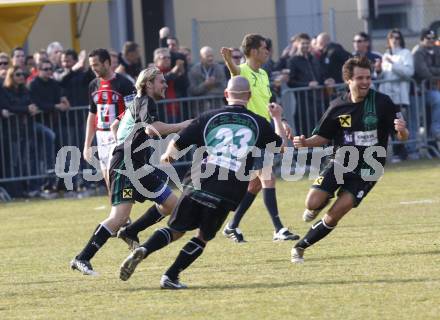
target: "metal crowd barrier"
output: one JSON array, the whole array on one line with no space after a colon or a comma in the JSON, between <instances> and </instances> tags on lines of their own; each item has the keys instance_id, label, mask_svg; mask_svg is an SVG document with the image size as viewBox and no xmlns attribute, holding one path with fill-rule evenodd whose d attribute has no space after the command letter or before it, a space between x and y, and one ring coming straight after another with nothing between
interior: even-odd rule
<instances>
[{"instance_id":1,"label":"metal crowd barrier","mask_svg":"<svg viewBox=\"0 0 440 320\"><path fill-rule=\"evenodd\" d=\"M390 147L404 146L413 156L431 158L433 155L440 158L439 149L440 146L435 146L436 139L435 134L431 127L432 119L438 119L438 133L440 133L440 92L438 88L440 80L436 79L431 80L432 86L432 94L438 99L434 105L431 101L427 101L428 97L432 99L428 94L427 83L417 84L413 79L403 80L397 80L390 81L380 80L373 81L373 87L380 92L385 90L383 86L404 82L409 84L410 90L407 94L409 95L409 104L400 104L403 115L407 123L410 132L410 136L408 140L404 142L394 140L390 140ZM338 96L346 92L346 84L338 84L330 87L320 86L312 88L306 87L296 88L292 88L284 90L280 99L280 103L288 102L289 106L284 108L284 116L291 126L293 130L294 134L303 134L306 136L310 136L317 123L328 107L330 101ZM404 97L405 93L398 90L393 92L395 101L402 101Z\"/></svg>"},{"instance_id":2,"label":"metal crowd barrier","mask_svg":"<svg viewBox=\"0 0 440 320\"><path fill-rule=\"evenodd\" d=\"M35 116L21 115L14 115L8 118L0 118L0 187L9 182L25 182L29 184L41 184L43 179L54 175L55 157L58 150L64 146L76 146L82 152L85 135L85 125L88 112L88 106L70 108L67 112L56 112L41 114ZM410 105L404 110L411 133L410 138L404 145L417 151L425 151L421 156L429 157L434 155L440 157L436 144L439 131L435 131L438 123L440 131L440 94L439 87L440 79L434 79L430 81L424 81L419 85L412 80L407 80L412 87ZM327 108L330 100L346 91L345 85L341 84L332 87L296 88L284 90L279 101L284 104L284 116L291 125L295 134L302 134L310 136L317 123ZM206 111L215 109L223 106L225 102L222 96L207 96L203 97L192 97L158 101L159 120L169 123L173 123L196 117ZM178 166L187 165L191 160L191 154L189 154L175 164ZM374 85L380 92L381 86L388 81L375 81ZM80 169L91 168L82 159ZM393 140L390 145L397 145L402 143Z\"/></svg>"},{"instance_id":3,"label":"metal crowd barrier","mask_svg":"<svg viewBox=\"0 0 440 320\"><path fill-rule=\"evenodd\" d=\"M431 79L422 81L419 87L419 91L415 95L420 99L420 106L423 106L422 112L424 116L424 126L420 133L423 137L428 151L436 156L436 157L440 157L440 77L434 77Z\"/></svg>"},{"instance_id":4,"label":"metal crowd barrier","mask_svg":"<svg viewBox=\"0 0 440 320\"><path fill-rule=\"evenodd\" d=\"M45 183L45 179L54 178L56 154L61 147L68 146L77 147L82 153L85 136L85 128L88 111L88 106L71 107L67 112L58 111L49 113L41 113L35 116L25 115L12 115L7 118L0 117L0 187L4 186L9 187L15 182L15 188L33 190L39 189ZM159 120L169 123L173 123L196 117L206 111L220 107L225 104L222 96L206 96L204 97L195 97L158 101ZM177 166L188 164L191 160L191 153L176 163ZM81 159L79 174L85 169L95 169ZM154 160L158 162L159 158Z\"/></svg>"}]
</instances>

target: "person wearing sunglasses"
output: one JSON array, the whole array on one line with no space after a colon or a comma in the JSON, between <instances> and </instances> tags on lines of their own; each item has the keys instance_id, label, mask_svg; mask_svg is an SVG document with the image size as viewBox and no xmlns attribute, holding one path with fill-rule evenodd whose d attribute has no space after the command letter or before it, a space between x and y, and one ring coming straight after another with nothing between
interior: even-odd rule
<instances>
[{"instance_id":1,"label":"person wearing sunglasses","mask_svg":"<svg viewBox=\"0 0 440 320\"><path fill-rule=\"evenodd\" d=\"M373 80L377 78L377 73L380 68L382 61L382 57L380 53L371 51L371 44L370 37L367 33L363 32L359 32L354 35L353 42L353 46L354 50L351 56L358 57L366 56L372 64L374 68L372 75Z\"/></svg>"},{"instance_id":2,"label":"person wearing sunglasses","mask_svg":"<svg viewBox=\"0 0 440 320\"><path fill-rule=\"evenodd\" d=\"M30 83L29 87L32 101L36 104L39 109L44 112L50 112L58 110L61 111L67 111L70 106L69 102L66 97L62 96L62 91L60 85L52 78L53 72L53 67L52 63L48 60L42 60L38 66L38 76Z\"/></svg>"},{"instance_id":3,"label":"person wearing sunglasses","mask_svg":"<svg viewBox=\"0 0 440 320\"><path fill-rule=\"evenodd\" d=\"M419 44L412 51L414 59L414 78L418 83L422 83L423 80L426 80L425 99L431 115L431 123L427 125L430 129L430 137L434 138L439 149L440 149L440 92L438 89L436 81L440 76L440 47L435 46L435 41L437 37L435 30L423 29L421 33ZM413 140L417 132L417 128L410 128L410 132L412 131L412 138ZM415 115L410 115L410 119Z\"/></svg>"},{"instance_id":4,"label":"person wearing sunglasses","mask_svg":"<svg viewBox=\"0 0 440 320\"><path fill-rule=\"evenodd\" d=\"M7 73L9 66L9 57L6 53L2 52L0 52L0 85L2 85Z\"/></svg>"},{"instance_id":5,"label":"person wearing sunglasses","mask_svg":"<svg viewBox=\"0 0 440 320\"><path fill-rule=\"evenodd\" d=\"M36 105L31 102L30 94L28 90L25 85L25 74L23 68L17 66L13 66L8 69L3 85L8 103L10 113L21 114L27 114L34 115L38 113L38 109Z\"/></svg>"},{"instance_id":6,"label":"person wearing sunglasses","mask_svg":"<svg viewBox=\"0 0 440 320\"><path fill-rule=\"evenodd\" d=\"M414 69L413 58L411 52L405 48L405 41L402 34L399 29L392 29L387 36L387 48L383 56L382 62L378 72L378 80L388 80L379 85L379 91L389 96L395 104L400 106L403 113L406 115L410 104L409 92L410 88L410 83L408 80L414 75ZM408 159L408 152L406 146L402 144L393 145L393 151L394 155L391 161L393 162L397 162ZM412 151L412 153L416 153L415 145ZM402 80L397 83L396 80ZM410 106L415 108L415 105Z\"/></svg>"},{"instance_id":7,"label":"person wearing sunglasses","mask_svg":"<svg viewBox=\"0 0 440 320\"><path fill-rule=\"evenodd\" d=\"M243 61L243 55L240 49L238 48L232 48L231 56L232 60L236 65L240 65ZM224 72L226 77L226 81L229 81L230 77L231 79L231 74L226 64L224 66Z\"/></svg>"},{"instance_id":8,"label":"person wearing sunglasses","mask_svg":"<svg viewBox=\"0 0 440 320\"><path fill-rule=\"evenodd\" d=\"M38 162L33 160L31 156L36 154L34 145L30 143L33 133L40 134L38 128L34 127L34 123L29 116L34 116L40 111L35 104L31 101L30 93L25 84L25 74L24 69L18 66L13 66L8 69L3 85L3 91L7 110L6 114L8 117L15 115L16 117L13 121L9 122L10 131L2 138L10 145L11 156L6 158L5 166L9 171L11 176L17 176L20 174L35 174L35 166L32 166ZM40 185L37 180L28 180L30 181L13 183L9 185L8 192L13 196L21 197L22 196L31 197L38 194ZM5 116L5 110L3 110L1 115Z\"/></svg>"},{"instance_id":9,"label":"person wearing sunglasses","mask_svg":"<svg viewBox=\"0 0 440 320\"><path fill-rule=\"evenodd\" d=\"M38 121L36 124L44 134L46 141L46 156L45 163L48 169L53 169L55 165L55 147L60 147L67 143L66 139L63 135L67 124L64 117L57 111L65 112L70 108L70 104L66 97L63 95L61 87L58 82L53 79L53 64L48 60L42 60L38 66L38 75L29 85L32 101L36 104L38 108L43 113L38 117ZM54 189L60 189L61 187L56 188L52 183L48 183L45 187L45 193L41 195L50 198L57 196Z\"/></svg>"},{"instance_id":10,"label":"person wearing sunglasses","mask_svg":"<svg viewBox=\"0 0 440 320\"><path fill-rule=\"evenodd\" d=\"M359 32L354 35L353 40L353 47L354 51L352 53L353 56L366 56L373 64L376 60L377 59L381 59L381 55L379 53L371 51L371 47L370 38L368 34L364 32Z\"/></svg>"}]
</instances>

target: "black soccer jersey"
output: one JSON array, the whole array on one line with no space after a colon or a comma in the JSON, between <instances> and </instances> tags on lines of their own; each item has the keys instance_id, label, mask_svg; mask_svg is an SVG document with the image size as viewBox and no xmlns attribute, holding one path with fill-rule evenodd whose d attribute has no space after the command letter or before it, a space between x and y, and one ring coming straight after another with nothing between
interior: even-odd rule
<instances>
[{"instance_id":1,"label":"black soccer jersey","mask_svg":"<svg viewBox=\"0 0 440 320\"><path fill-rule=\"evenodd\" d=\"M122 118L118 128L117 137L117 145L114 151L123 151L130 154L133 161L138 165L142 166L145 162L148 154L144 148L135 153L134 151L150 138L145 131L145 125L157 121L157 106L155 102L151 97L148 96L136 97L131 102L127 104L127 108L123 117Z\"/></svg>"},{"instance_id":2,"label":"black soccer jersey","mask_svg":"<svg viewBox=\"0 0 440 320\"><path fill-rule=\"evenodd\" d=\"M185 181L186 193L202 193L208 198L212 196L221 198L224 206L231 210L235 209L247 190L248 181L242 177L248 175L253 163L253 158L251 152L254 147L265 148L267 144L272 143L277 147L281 146L282 140L274 131L265 118L261 117L241 106L230 106L205 113L196 119L186 128L179 132L180 137L175 144L181 150L191 145L203 146L207 148L202 164L202 170L212 170L213 174L208 177L200 179L201 184L199 189L190 181Z\"/></svg>"},{"instance_id":3,"label":"black soccer jersey","mask_svg":"<svg viewBox=\"0 0 440 320\"><path fill-rule=\"evenodd\" d=\"M96 114L96 128L99 130L109 130L110 126L117 117L125 111L124 97L133 93L134 89L133 84L127 79L125 77L115 73L115 76L109 80L104 80L97 78L90 82L89 87L89 112Z\"/></svg>"},{"instance_id":4,"label":"black soccer jersey","mask_svg":"<svg viewBox=\"0 0 440 320\"><path fill-rule=\"evenodd\" d=\"M349 93L332 101L329 108L325 113L313 133L333 141L335 147L335 151L342 146L355 146L359 153L359 165L355 170L356 174L361 168L368 168L363 159L364 152L368 147L375 146L380 146L386 149L389 135L395 133L394 126L394 120L400 111L400 107L394 104L389 96L385 95L374 90L370 89L364 101L356 103L351 102ZM383 165L385 164L385 157L378 157L373 154L373 157Z\"/></svg>"}]
</instances>

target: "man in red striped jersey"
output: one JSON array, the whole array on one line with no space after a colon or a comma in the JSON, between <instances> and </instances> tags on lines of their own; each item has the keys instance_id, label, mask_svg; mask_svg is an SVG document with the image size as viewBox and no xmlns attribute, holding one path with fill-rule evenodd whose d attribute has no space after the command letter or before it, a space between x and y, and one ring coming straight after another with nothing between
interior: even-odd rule
<instances>
[{"instance_id":1,"label":"man in red striped jersey","mask_svg":"<svg viewBox=\"0 0 440 320\"><path fill-rule=\"evenodd\" d=\"M90 82L89 87L89 105L90 105L86 128L86 135L83 153L85 161L91 162L92 156L91 145L96 132L96 135L100 165L108 190L109 188L109 180L108 171L110 162L111 154L116 142L113 135L110 130L110 126L117 117L125 111L124 97L132 94L134 90L133 84L123 76L113 72L111 68L111 60L109 52L104 49L95 49L89 55L89 63L92 70L95 74L97 78Z\"/></svg>"}]
</instances>

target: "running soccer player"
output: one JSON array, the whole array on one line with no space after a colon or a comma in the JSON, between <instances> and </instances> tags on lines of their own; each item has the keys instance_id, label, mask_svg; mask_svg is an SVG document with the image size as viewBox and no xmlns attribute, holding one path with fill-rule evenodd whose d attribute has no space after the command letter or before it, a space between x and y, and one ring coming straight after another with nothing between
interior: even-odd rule
<instances>
[{"instance_id":1,"label":"running soccer player","mask_svg":"<svg viewBox=\"0 0 440 320\"><path fill-rule=\"evenodd\" d=\"M305 222L313 221L337 191L337 198L321 220L314 224L303 238L295 244L291 252L291 262L296 263L304 263L304 250L327 236L337 225L340 220L353 208L358 206L374 186L381 173L385 164L387 143L390 134L396 134L397 139L402 141L408 138L406 123L401 116L399 106L395 105L388 96L371 89L371 66L367 57L356 57L348 60L343 66L343 77L350 90L347 94L330 102L330 106L315 129L312 136L306 139L303 135L294 137L293 141L295 148L323 146L332 141L335 147L333 158L313 184L306 198L306 209L303 216ZM359 155L359 161L353 165L353 171L346 170L350 165L344 153L338 154L337 150L344 147L344 151L349 148Z\"/></svg>"},{"instance_id":2,"label":"running soccer player","mask_svg":"<svg viewBox=\"0 0 440 320\"><path fill-rule=\"evenodd\" d=\"M271 118L267 106L271 99L270 83L267 73L261 67L267 60L269 56L266 40L263 36L255 34L247 34L242 41L242 49L246 58L246 62L237 66L232 59L232 48L221 48L221 53L226 64L232 76L239 75L245 77L249 82L252 93L248 105L248 109L270 122ZM298 240L299 236L291 232L282 224L278 209L275 188L276 178L273 172L268 180L263 179L263 163L265 150L261 150L261 157L254 162L254 169L259 170L257 177L249 183L248 189L234 214L233 218L225 227L223 231L224 235L238 243L245 242L244 237L241 231L238 227L241 220L246 212L252 204L261 188L263 188L263 199L275 229L273 236L273 241L288 240ZM283 125L284 129L290 131L287 122L283 121Z\"/></svg>"},{"instance_id":3,"label":"running soccer player","mask_svg":"<svg viewBox=\"0 0 440 320\"><path fill-rule=\"evenodd\" d=\"M113 122L125 109L124 97L131 95L134 91L133 84L125 77L113 72L111 68L111 60L109 52L105 49L95 49L89 53L89 63L92 70L97 77L89 83L89 111L86 128L86 134L83 153L84 159L90 163L92 159L92 150L91 146L96 133L99 161L101 170L108 190L110 189L109 182L109 171L111 155L116 143L113 135L110 130L110 127Z\"/></svg>"},{"instance_id":4,"label":"running soccer player","mask_svg":"<svg viewBox=\"0 0 440 320\"><path fill-rule=\"evenodd\" d=\"M229 106L205 113L196 119L185 129L179 132L179 139L170 143L162 159L167 160L172 160L176 151L194 144L200 147L206 147L207 154L202 161L201 172L213 172L210 177L200 177L200 184L195 183L194 179L190 181L186 180L184 191L168 223L168 228L159 229L141 246L132 252L121 265L120 274L120 279L125 281L132 275L137 265L150 254L164 247L183 236L187 231L198 229L198 234L187 242L181 250L175 261L162 277L160 281L161 288L168 289L183 289L187 287L179 281L179 274L193 263L203 252L207 242L213 239L227 217L228 212L236 208L247 190L248 180L242 179L242 175L246 176L252 168L254 159L251 153L253 147L264 148L267 144L275 142L276 147L281 147L285 145L286 139L281 121L282 107L275 103L269 104L269 112L274 121L275 131L266 119L246 109L250 94L250 86L246 78L239 76L235 76L229 82L224 94ZM190 170L189 177L198 175L192 175Z\"/></svg>"},{"instance_id":5,"label":"running soccer player","mask_svg":"<svg viewBox=\"0 0 440 320\"><path fill-rule=\"evenodd\" d=\"M90 261L103 246L109 238L113 236L128 219L134 202L143 202L147 199L156 202L148 210L145 215L156 222L172 212L177 202L177 198L155 170L150 170L152 166L144 166L148 161L150 156L142 146L152 135L166 135L183 129L192 121L190 120L175 124L167 124L157 120L157 106L154 99L164 99L167 86L163 74L155 66L142 71L139 75L135 85L137 92L136 96L126 111L118 128L118 143L114 150L109 171L111 200L112 207L108 218L101 222L96 228L89 241L83 249L71 262L71 269L79 271L85 275L96 275Z\"/></svg>"}]
</instances>

